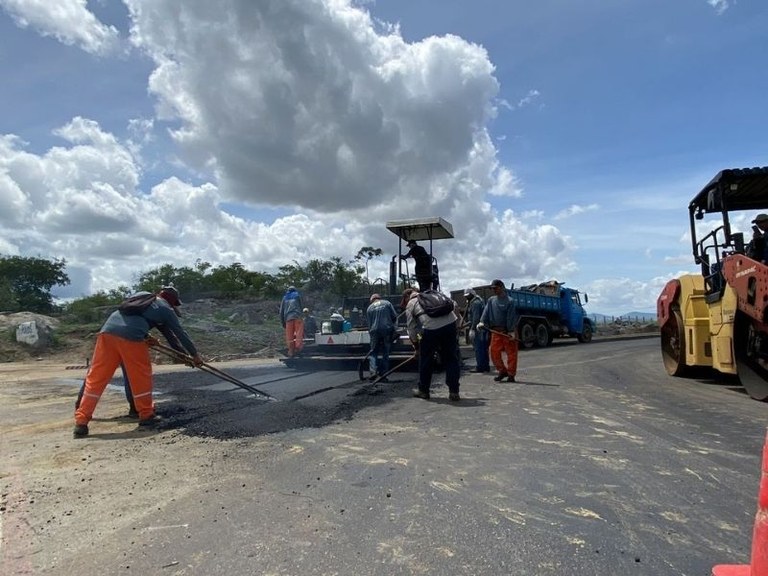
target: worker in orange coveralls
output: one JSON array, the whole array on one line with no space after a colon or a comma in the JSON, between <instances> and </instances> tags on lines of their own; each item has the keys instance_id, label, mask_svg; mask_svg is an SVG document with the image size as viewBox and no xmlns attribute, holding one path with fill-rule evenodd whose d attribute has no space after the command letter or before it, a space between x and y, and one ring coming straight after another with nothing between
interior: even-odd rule
<instances>
[{"instance_id":1,"label":"worker in orange coveralls","mask_svg":"<svg viewBox=\"0 0 768 576\"><path fill-rule=\"evenodd\" d=\"M303 345L304 331L303 308L301 295L294 286L289 286L280 304L279 314L282 326L284 329L285 339L287 350L287 355L291 357L302 351Z\"/></svg>"},{"instance_id":2,"label":"worker in orange coveralls","mask_svg":"<svg viewBox=\"0 0 768 576\"><path fill-rule=\"evenodd\" d=\"M498 373L493 380L499 382L504 381L515 382L518 360L518 344L516 334L516 329L518 317L516 308L510 297L502 280L496 278L491 284L494 294L488 300L481 316L481 320L476 326L476 330L483 330L487 327L491 328L490 357ZM502 353L506 354L506 366Z\"/></svg>"},{"instance_id":3,"label":"worker in orange coveralls","mask_svg":"<svg viewBox=\"0 0 768 576\"><path fill-rule=\"evenodd\" d=\"M190 337L182 327L178 319L178 308L181 304L178 292L174 287L163 287L155 300L139 313L128 314L117 310L110 315L98 334L91 364L86 376L84 396L75 412L74 438L86 437L89 432L88 425L103 392L120 364L124 365L133 395L134 403L139 415L139 426L150 426L156 422L155 406L152 397L152 369L147 338L152 328L157 328L167 337L172 335L192 358L192 363L197 367L203 364L203 360Z\"/></svg>"}]
</instances>

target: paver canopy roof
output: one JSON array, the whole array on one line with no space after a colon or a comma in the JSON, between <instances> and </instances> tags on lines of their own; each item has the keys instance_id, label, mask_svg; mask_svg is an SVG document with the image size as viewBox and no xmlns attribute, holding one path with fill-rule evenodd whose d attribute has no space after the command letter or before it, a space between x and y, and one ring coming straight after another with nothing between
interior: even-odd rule
<instances>
[{"instance_id":1,"label":"paver canopy roof","mask_svg":"<svg viewBox=\"0 0 768 576\"><path fill-rule=\"evenodd\" d=\"M386 222L386 228L395 234L402 240L406 241L411 240L420 241L453 238L453 230L451 224L442 218L438 217L428 218L393 221Z\"/></svg>"}]
</instances>

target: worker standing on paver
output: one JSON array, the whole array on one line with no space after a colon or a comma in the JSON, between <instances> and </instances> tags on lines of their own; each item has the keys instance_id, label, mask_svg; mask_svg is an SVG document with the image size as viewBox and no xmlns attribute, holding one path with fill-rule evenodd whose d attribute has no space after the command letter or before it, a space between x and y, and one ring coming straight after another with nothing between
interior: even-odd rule
<instances>
[{"instance_id":1,"label":"worker standing on paver","mask_svg":"<svg viewBox=\"0 0 768 576\"><path fill-rule=\"evenodd\" d=\"M416 240L409 240L407 243L409 250L406 254L400 256L401 259L413 258L415 262L415 274L420 291L424 291L435 287L433 279L432 256L427 252L425 248L417 244Z\"/></svg>"},{"instance_id":2,"label":"worker standing on paver","mask_svg":"<svg viewBox=\"0 0 768 576\"><path fill-rule=\"evenodd\" d=\"M138 413L140 426L152 425L156 420L153 398L152 368L147 338L151 329L157 327L164 333L168 332L179 342L192 358L192 363L196 366L203 365L203 360L193 342L179 322L177 308L181 303L178 293L174 287L163 287L158 298L153 298L151 293L145 292L134 295L129 300L139 297L147 297L146 305L140 310L118 309L110 315L98 334L91 364L86 376L84 394L75 413L74 438L86 437L89 432L88 426L102 393L120 365L124 365L133 395L133 402Z\"/></svg>"},{"instance_id":3,"label":"worker standing on paver","mask_svg":"<svg viewBox=\"0 0 768 576\"><path fill-rule=\"evenodd\" d=\"M284 329L285 340L287 349L287 355L291 357L302 351L304 334L303 309L301 296L297 289L293 286L289 286L281 302L279 313L281 323Z\"/></svg>"},{"instance_id":4,"label":"worker standing on paver","mask_svg":"<svg viewBox=\"0 0 768 576\"><path fill-rule=\"evenodd\" d=\"M318 330L317 320L308 308L303 308L303 316L304 328L303 332L305 337L310 337L314 342L314 337Z\"/></svg>"},{"instance_id":5,"label":"worker standing on paver","mask_svg":"<svg viewBox=\"0 0 768 576\"><path fill-rule=\"evenodd\" d=\"M476 328L482 330L489 328L491 332L490 351L490 357L498 373L493 379L498 382L506 380L513 383L517 372L518 354L518 344L516 335L517 315L516 307L510 298L503 281L499 279L494 279L491 284L494 294L488 300L482 314L481 319ZM503 357L506 353L506 365Z\"/></svg>"}]
</instances>

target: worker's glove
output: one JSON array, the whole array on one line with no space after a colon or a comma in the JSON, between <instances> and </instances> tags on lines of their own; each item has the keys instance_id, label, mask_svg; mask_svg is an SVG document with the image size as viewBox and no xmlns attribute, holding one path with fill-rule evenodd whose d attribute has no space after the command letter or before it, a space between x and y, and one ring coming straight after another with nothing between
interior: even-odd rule
<instances>
[{"instance_id":1,"label":"worker's glove","mask_svg":"<svg viewBox=\"0 0 768 576\"><path fill-rule=\"evenodd\" d=\"M470 343L471 342L473 342L475 338L475 330L470 329L468 335Z\"/></svg>"},{"instance_id":2,"label":"worker's glove","mask_svg":"<svg viewBox=\"0 0 768 576\"><path fill-rule=\"evenodd\" d=\"M479 330L483 330L485 329L485 325L483 322L479 322L476 326L476 329Z\"/></svg>"},{"instance_id":3,"label":"worker's glove","mask_svg":"<svg viewBox=\"0 0 768 576\"><path fill-rule=\"evenodd\" d=\"M145 338L145 342L150 346L159 346L160 344L159 340L155 337L148 334Z\"/></svg>"},{"instance_id":4,"label":"worker's glove","mask_svg":"<svg viewBox=\"0 0 768 576\"><path fill-rule=\"evenodd\" d=\"M204 364L204 360L199 353L192 357L192 362L193 366L198 368Z\"/></svg>"}]
</instances>

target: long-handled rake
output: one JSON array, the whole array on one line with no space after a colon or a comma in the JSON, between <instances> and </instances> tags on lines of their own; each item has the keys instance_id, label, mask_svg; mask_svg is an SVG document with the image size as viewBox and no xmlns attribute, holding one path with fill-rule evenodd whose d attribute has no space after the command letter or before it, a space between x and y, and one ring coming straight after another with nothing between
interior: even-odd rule
<instances>
[{"instance_id":1,"label":"long-handled rake","mask_svg":"<svg viewBox=\"0 0 768 576\"><path fill-rule=\"evenodd\" d=\"M414 352L415 353L408 358L378 377L371 381L372 385L377 383L403 366L417 357L418 353Z\"/></svg>"},{"instance_id":2,"label":"long-handled rake","mask_svg":"<svg viewBox=\"0 0 768 576\"><path fill-rule=\"evenodd\" d=\"M276 398L260 390L241 381L219 369L206 363L202 363L198 368L203 371L208 373L248 391L255 395L277 402ZM187 354L176 350L170 347L158 342L150 340L149 345L164 354L194 367L193 358Z\"/></svg>"}]
</instances>

